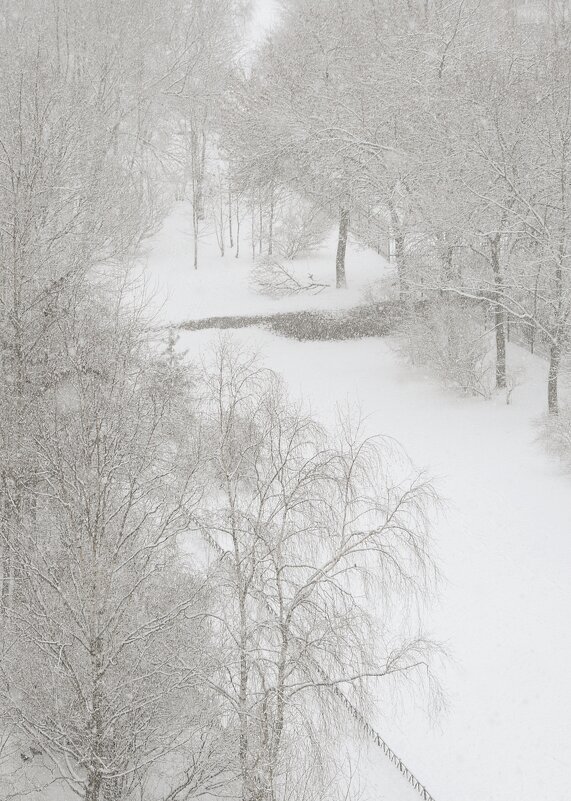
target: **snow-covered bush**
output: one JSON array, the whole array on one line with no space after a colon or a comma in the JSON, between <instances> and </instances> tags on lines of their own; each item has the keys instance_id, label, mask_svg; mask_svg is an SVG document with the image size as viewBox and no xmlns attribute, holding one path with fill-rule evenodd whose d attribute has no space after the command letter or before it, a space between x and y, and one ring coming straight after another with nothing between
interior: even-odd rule
<instances>
[{"instance_id":1,"label":"snow-covered bush","mask_svg":"<svg viewBox=\"0 0 571 801\"><path fill-rule=\"evenodd\" d=\"M399 296L398 278L395 271L381 278L366 284L361 293L363 301L367 305L377 305L389 302L394 302L398 300Z\"/></svg>"},{"instance_id":2,"label":"snow-covered bush","mask_svg":"<svg viewBox=\"0 0 571 801\"><path fill-rule=\"evenodd\" d=\"M562 408L558 415L550 414L541 420L540 425L540 438L543 442L548 452L560 459L562 463L567 469L571 470L571 407L567 406Z\"/></svg>"},{"instance_id":3,"label":"snow-covered bush","mask_svg":"<svg viewBox=\"0 0 571 801\"><path fill-rule=\"evenodd\" d=\"M493 388L493 371L490 359L489 339L473 316L471 310L466 304L440 300L418 304L407 314L400 327L400 341L402 349L412 364L425 366L435 373L446 386L456 388L464 393L489 398Z\"/></svg>"},{"instance_id":4,"label":"snow-covered bush","mask_svg":"<svg viewBox=\"0 0 571 801\"><path fill-rule=\"evenodd\" d=\"M328 220L319 208L301 199L297 198L286 201L280 210L275 224L273 240L276 252L284 259L291 260L300 255L308 255L316 251L323 241L330 225Z\"/></svg>"}]
</instances>

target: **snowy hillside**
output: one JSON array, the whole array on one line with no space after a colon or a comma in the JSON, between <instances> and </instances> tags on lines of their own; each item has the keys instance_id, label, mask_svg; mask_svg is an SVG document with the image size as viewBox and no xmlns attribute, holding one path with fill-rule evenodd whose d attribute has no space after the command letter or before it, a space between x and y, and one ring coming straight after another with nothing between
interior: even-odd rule
<instances>
[{"instance_id":1,"label":"snowy hillside","mask_svg":"<svg viewBox=\"0 0 571 801\"><path fill-rule=\"evenodd\" d=\"M372 722L438 801L567 800L571 752L571 732L568 725L571 591L571 480L542 449L533 423L543 411L546 363L515 348L512 355L521 368L521 385L515 389L509 407L500 395L489 401L462 398L440 388L434 380L402 362L392 340L373 338L340 342L296 342L253 327L233 333L240 341L261 352L266 364L284 376L291 394L304 400L321 420L331 423L338 403L359 406L368 432L387 434L400 441L417 466L426 468L436 479L447 508L434 527L438 562L444 577L440 597L426 625L430 634L446 645L451 657L442 676L449 708L431 721L422 706L404 699L396 708L378 709ZM220 258L212 239L203 239L200 270L193 273L183 208L177 208L148 250L147 269L165 301L160 315L164 324L212 316L257 314L302 307L334 308L358 302L363 288L388 269L375 253L351 247L348 253L348 292L329 290L317 296L276 301L255 296L248 286L249 259ZM377 748L355 744L358 782L365 800L406 801L419 797ZM179 344L192 359L209 346L218 331L183 332ZM301 268L331 280L335 264L332 242Z\"/></svg>"}]
</instances>

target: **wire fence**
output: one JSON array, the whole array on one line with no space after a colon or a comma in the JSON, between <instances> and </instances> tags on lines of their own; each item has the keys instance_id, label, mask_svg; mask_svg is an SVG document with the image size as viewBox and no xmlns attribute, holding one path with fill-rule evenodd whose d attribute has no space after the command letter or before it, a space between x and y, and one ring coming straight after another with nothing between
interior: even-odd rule
<instances>
[{"instance_id":1,"label":"wire fence","mask_svg":"<svg viewBox=\"0 0 571 801\"><path fill-rule=\"evenodd\" d=\"M388 759L399 771L406 780L421 797L425 801L436 801L424 784L416 777L399 756L395 753L381 736L370 724L365 717L319 664L313 662L314 666L324 683L342 703L364 732L375 745L380 748ZM201 528L202 536L219 554L222 559L228 554L211 535L207 530ZM278 618L277 613L266 599L264 605L273 617Z\"/></svg>"},{"instance_id":2,"label":"wire fence","mask_svg":"<svg viewBox=\"0 0 571 801\"><path fill-rule=\"evenodd\" d=\"M416 777L399 756L395 753L381 736L370 724L358 709L337 686L333 685L332 688L333 692L344 705L357 722L366 735L379 747L390 761L399 771L408 782L419 794L424 801L435 801L435 800L424 784ZM328 679L325 672L320 669L318 669L324 680Z\"/></svg>"}]
</instances>

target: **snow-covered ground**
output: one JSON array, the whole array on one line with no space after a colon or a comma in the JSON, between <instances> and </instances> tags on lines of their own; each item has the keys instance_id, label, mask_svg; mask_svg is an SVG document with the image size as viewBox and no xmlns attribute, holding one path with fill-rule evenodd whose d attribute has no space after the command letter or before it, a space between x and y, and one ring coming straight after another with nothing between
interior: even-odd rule
<instances>
[{"instance_id":1,"label":"snow-covered ground","mask_svg":"<svg viewBox=\"0 0 571 801\"><path fill-rule=\"evenodd\" d=\"M569 665L571 661L571 477L543 452L533 423L544 411L546 363L515 348L510 355L526 374L508 406L502 396L489 401L461 398L439 387L435 381L403 363L390 340L371 339L336 342L296 342L253 328L237 331L235 337L261 351L267 364L283 375L293 396L303 396L319 418L330 423L338 403L359 404L368 430L398 438L416 464L432 473L447 506L434 531L439 564L445 578L439 599L427 620L426 629L449 649L453 658L443 674L449 709L432 723L415 703L403 703L396 716L393 709L380 710L375 723L388 742L430 790L436 801L567 801L570 797L571 745ZM166 322L209 316L265 313L306 306L331 308L355 303L364 286L387 270L378 255L350 247L348 258L349 291L329 290L314 298L275 301L255 296L248 286L248 260L220 259L211 240L201 242L201 269L192 271L192 243L181 205L148 250L147 268L165 300L161 318ZM363 800L402 801L418 798L380 751L363 747L358 769ZM333 282L334 254L331 244L301 268ZM213 330L183 334L180 343L193 357L217 335Z\"/></svg>"},{"instance_id":2,"label":"snow-covered ground","mask_svg":"<svg viewBox=\"0 0 571 801\"><path fill-rule=\"evenodd\" d=\"M199 239L199 268L193 270L193 245L190 206L179 202L149 246L143 262L150 289L156 292L155 304L162 308L162 317L172 323L192 319L200 319L217 316L252 316L310 309L346 308L359 302L368 285L381 277L386 270L385 261L373 251L350 244L348 249L347 270L349 289L339 293L335 288L335 272L331 262L331 252L336 243L334 231L318 253L309 258L300 258L291 264L300 282L307 283L310 274L314 283L330 285L318 294L303 294L277 299L257 294L250 287L250 272L253 264L247 225L241 235L240 255L238 259L228 249L222 259L215 237L207 229Z\"/></svg>"}]
</instances>

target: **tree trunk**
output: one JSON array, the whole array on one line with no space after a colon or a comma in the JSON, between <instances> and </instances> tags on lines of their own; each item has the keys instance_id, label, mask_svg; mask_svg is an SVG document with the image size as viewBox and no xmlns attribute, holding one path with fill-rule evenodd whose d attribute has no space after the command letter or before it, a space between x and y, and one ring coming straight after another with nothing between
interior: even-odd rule
<instances>
[{"instance_id":1,"label":"tree trunk","mask_svg":"<svg viewBox=\"0 0 571 801\"><path fill-rule=\"evenodd\" d=\"M233 232L232 215L232 197L230 187L228 190L228 212L229 234L229 242L231 250L234 246Z\"/></svg>"},{"instance_id":2,"label":"tree trunk","mask_svg":"<svg viewBox=\"0 0 571 801\"><path fill-rule=\"evenodd\" d=\"M504 290L500 259L500 247L501 239L499 234L490 241L491 251L491 262L493 271L495 291L494 294L494 319L496 346L496 387L500 389L506 387L506 331L505 312L503 306L503 302Z\"/></svg>"},{"instance_id":3,"label":"tree trunk","mask_svg":"<svg viewBox=\"0 0 571 801\"><path fill-rule=\"evenodd\" d=\"M237 196L236 201L236 211L235 209L236 217L236 250L235 257L238 258L240 249L240 226L239 205L239 201Z\"/></svg>"},{"instance_id":4,"label":"tree trunk","mask_svg":"<svg viewBox=\"0 0 571 801\"><path fill-rule=\"evenodd\" d=\"M455 279L454 270L454 248L450 245L446 243L446 237L444 233L440 257L443 270L443 277L445 285L449 285L453 283Z\"/></svg>"},{"instance_id":5,"label":"tree trunk","mask_svg":"<svg viewBox=\"0 0 571 801\"><path fill-rule=\"evenodd\" d=\"M197 209L195 204L193 202L193 210L192 214L193 218L193 264L195 270L199 269L198 268L198 234L199 222Z\"/></svg>"},{"instance_id":6,"label":"tree trunk","mask_svg":"<svg viewBox=\"0 0 571 801\"><path fill-rule=\"evenodd\" d=\"M536 324L534 318L529 324L529 328L528 332L529 336L529 342L530 354L534 354L535 349L536 329Z\"/></svg>"},{"instance_id":7,"label":"tree trunk","mask_svg":"<svg viewBox=\"0 0 571 801\"><path fill-rule=\"evenodd\" d=\"M268 255L272 256L273 252L273 233L274 211L274 188L272 183L270 190L270 204L269 221L268 244Z\"/></svg>"},{"instance_id":8,"label":"tree trunk","mask_svg":"<svg viewBox=\"0 0 571 801\"><path fill-rule=\"evenodd\" d=\"M206 137L202 130L199 135L193 122L191 124L191 162L193 194L193 207L195 207L195 213L198 223L204 219L204 197L203 190L205 159Z\"/></svg>"},{"instance_id":9,"label":"tree trunk","mask_svg":"<svg viewBox=\"0 0 571 801\"><path fill-rule=\"evenodd\" d=\"M256 249L255 223L255 206L254 201L252 198L251 211L251 235L252 257L252 261L255 261Z\"/></svg>"},{"instance_id":10,"label":"tree trunk","mask_svg":"<svg viewBox=\"0 0 571 801\"><path fill-rule=\"evenodd\" d=\"M23 524L24 504L23 488L18 479L8 480L5 475L2 486L3 502L0 511L1 518L0 523L3 529L2 546L0 617L12 610L14 606L14 596L21 569L18 565L14 550L18 543L18 536Z\"/></svg>"},{"instance_id":11,"label":"tree trunk","mask_svg":"<svg viewBox=\"0 0 571 801\"><path fill-rule=\"evenodd\" d=\"M224 224L224 204L222 190L222 185L220 185L220 207L219 211L220 215L220 247L221 257L224 257L225 253L224 232L223 228Z\"/></svg>"},{"instance_id":12,"label":"tree trunk","mask_svg":"<svg viewBox=\"0 0 571 801\"><path fill-rule=\"evenodd\" d=\"M550 361L548 377L548 410L549 414L557 415L559 413L558 392L558 380L562 348L562 338L564 329L563 302L563 267L566 251L564 242L562 242L560 248L560 253L555 268L555 285L557 309L556 324L554 327L555 335L552 341L550 349Z\"/></svg>"},{"instance_id":13,"label":"tree trunk","mask_svg":"<svg viewBox=\"0 0 571 801\"><path fill-rule=\"evenodd\" d=\"M390 203L389 205L391 228L394 245L394 259L396 262L399 285L399 298L401 303L408 304L412 301L409 283L407 276L407 272L405 242L405 235L395 208Z\"/></svg>"},{"instance_id":14,"label":"tree trunk","mask_svg":"<svg viewBox=\"0 0 571 801\"><path fill-rule=\"evenodd\" d=\"M350 213L348 209L342 208L340 212L340 216L338 242L336 257L336 288L346 288L347 285L346 280L345 261L349 222Z\"/></svg>"},{"instance_id":15,"label":"tree trunk","mask_svg":"<svg viewBox=\"0 0 571 801\"><path fill-rule=\"evenodd\" d=\"M3 618L11 609L12 605L14 578L14 569L11 546L12 544L10 540L12 533L5 524L5 520L1 520L4 528L3 541L1 545L1 551L0 578L1 582L0 587L0 618ZM8 513L5 509L4 514L7 518Z\"/></svg>"},{"instance_id":16,"label":"tree trunk","mask_svg":"<svg viewBox=\"0 0 571 801\"><path fill-rule=\"evenodd\" d=\"M499 303L495 303L494 308L494 319L496 346L496 388L505 388L506 384L506 345L505 322L505 316L503 308Z\"/></svg>"},{"instance_id":17,"label":"tree trunk","mask_svg":"<svg viewBox=\"0 0 571 801\"><path fill-rule=\"evenodd\" d=\"M397 271L399 283L399 294L401 302L410 302L410 289L406 275L405 238L401 231L396 228L394 236L395 256L397 267Z\"/></svg>"},{"instance_id":18,"label":"tree trunk","mask_svg":"<svg viewBox=\"0 0 571 801\"><path fill-rule=\"evenodd\" d=\"M197 213L199 221L203 221L205 217L204 200L204 181L205 171L206 149L206 135L203 129L201 132L201 144L199 162L199 176L197 198Z\"/></svg>"},{"instance_id":19,"label":"tree trunk","mask_svg":"<svg viewBox=\"0 0 571 801\"><path fill-rule=\"evenodd\" d=\"M558 340L552 344L550 350L550 360L548 378L548 410L549 414L557 415L559 413L558 392L558 379L561 355L561 347Z\"/></svg>"},{"instance_id":20,"label":"tree trunk","mask_svg":"<svg viewBox=\"0 0 571 801\"><path fill-rule=\"evenodd\" d=\"M100 801L100 797L102 786L101 774L98 772L93 772L89 771L85 793L85 801Z\"/></svg>"}]
</instances>

